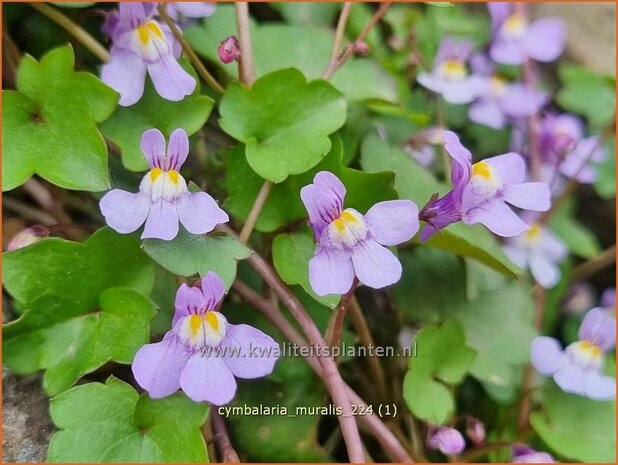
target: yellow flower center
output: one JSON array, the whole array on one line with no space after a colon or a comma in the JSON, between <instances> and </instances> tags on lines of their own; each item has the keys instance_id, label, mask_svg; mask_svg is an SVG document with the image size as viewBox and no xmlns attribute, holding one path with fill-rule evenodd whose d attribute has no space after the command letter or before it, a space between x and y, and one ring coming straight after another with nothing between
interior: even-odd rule
<instances>
[{"instance_id":1,"label":"yellow flower center","mask_svg":"<svg viewBox=\"0 0 618 465\"><path fill-rule=\"evenodd\" d=\"M601 348L590 342L583 340L585 341L580 341L580 348L585 351L590 353L592 357L597 357L601 356L603 352Z\"/></svg>"},{"instance_id":2,"label":"yellow flower center","mask_svg":"<svg viewBox=\"0 0 618 465\"><path fill-rule=\"evenodd\" d=\"M163 40L164 36L159 26L155 21L149 21L142 25L137 28L138 36L140 41L145 47L151 39L152 36L158 37L156 38Z\"/></svg>"},{"instance_id":3,"label":"yellow flower center","mask_svg":"<svg viewBox=\"0 0 618 465\"><path fill-rule=\"evenodd\" d=\"M466 66L465 63L459 60L450 59L445 61L442 65L442 71L445 77L449 79L456 80L461 80L465 78L467 74Z\"/></svg>"},{"instance_id":4,"label":"yellow flower center","mask_svg":"<svg viewBox=\"0 0 618 465\"><path fill-rule=\"evenodd\" d=\"M476 163L472 167L472 172L473 176L479 176L485 179L490 180L493 176L493 172L490 166L486 163L481 161Z\"/></svg>"},{"instance_id":5,"label":"yellow flower center","mask_svg":"<svg viewBox=\"0 0 618 465\"><path fill-rule=\"evenodd\" d=\"M348 209L343 211L337 219L333 220L329 226L328 232L328 236L333 246L340 248L347 247L354 247L359 241L363 240L367 237L368 231L361 214L352 209Z\"/></svg>"},{"instance_id":6,"label":"yellow flower center","mask_svg":"<svg viewBox=\"0 0 618 465\"><path fill-rule=\"evenodd\" d=\"M513 37L518 37L522 36L525 32L527 24L525 19L520 13L516 13L511 15L505 20L504 25L504 30L508 36Z\"/></svg>"}]
</instances>

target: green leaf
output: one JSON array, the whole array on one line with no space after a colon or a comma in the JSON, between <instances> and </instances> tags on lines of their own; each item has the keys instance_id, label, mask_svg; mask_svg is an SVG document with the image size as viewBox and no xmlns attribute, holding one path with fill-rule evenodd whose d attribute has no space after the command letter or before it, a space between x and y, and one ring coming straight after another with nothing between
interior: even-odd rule
<instances>
[{"instance_id":1,"label":"green leaf","mask_svg":"<svg viewBox=\"0 0 618 465\"><path fill-rule=\"evenodd\" d=\"M543 391L543 398L544 412L532 412L530 419L533 428L546 444L569 461L578 461L592 463L616 463L616 409L614 401L599 401L563 392L551 382Z\"/></svg>"},{"instance_id":2,"label":"green leaf","mask_svg":"<svg viewBox=\"0 0 618 465\"><path fill-rule=\"evenodd\" d=\"M17 75L17 91L4 91L3 95L2 146L3 157L2 184L3 190L13 190L35 174L63 188L87 191L102 191L109 188L106 144L95 123L100 123L111 115L118 99L118 94L104 84L95 76L86 72L75 72L73 50L69 45L49 51L39 62L29 55L23 57Z\"/></svg>"},{"instance_id":3,"label":"green leaf","mask_svg":"<svg viewBox=\"0 0 618 465\"><path fill-rule=\"evenodd\" d=\"M48 238L25 248L3 253L3 283L7 291L19 302L27 308L30 303L42 296L49 294L61 297L65 296L79 303L83 310L90 310L98 305L100 294L106 289L112 287L126 287L134 289L143 294L149 294L154 280L152 263L140 248L139 242L133 237L128 235L120 235L109 228L101 228L83 243L78 243L57 238Z\"/></svg>"},{"instance_id":4,"label":"green leaf","mask_svg":"<svg viewBox=\"0 0 618 465\"><path fill-rule=\"evenodd\" d=\"M62 8L85 8L93 5L97 2L49 2L52 4Z\"/></svg>"},{"instance_id":5,"label":"green leaf","mask_svg":"<svg viewBox=\"0 0 618 465\"><path fill-rule=\"evenodd\" d=\"M600 252L601 248L600 244L593 232L579 222L575 216L575 206L573 201L569 200L558 206L552 215L549 222L551 229L565 244L572 253L584 258L589 258L593 257Z\"/></svg>"},{"instance_id":6,"label":"green leaf","mask_svg":"<svg viewBox=\"0 0 618 465\"><path fill-rule=\"evenodd\" d=\"M6 325L3 330L3 363L20 373L31 373L41 369L47 370L44 379L44 387L52 396L66 389L83 375L93 371L109 360L130 364L136 350L149 340L149 322L154 315L155 304L136 291L147 294L153 285L153 266L134 239L128 236L119 236L106 228L94 234L84 245L55 238L47 239L26 248L4 254L4 284L8 292L22 305L23 313L20 318Z\"/></svg>"},{"instance_id":7,"label":"green leaf","mask_svg":"<svg viewBox=\"0 0 618 465\"><path fill-rule=\"evenodd\" d=\"M188 277L198 274L202 276L211 271L217 274L229 289L235 278L237 261L248 258L251 253L250 249L231 236L224 234L194 235L182 230L173 241L154 239L143 240L143 248L148 255L162 266L174 274Z\"/></svg>"},{"instance_id":8,"label":"green leaf","mask_svg":"<svg viewBox=\"0 0 618 465\"><path fill-rule=\"evenodd\" d=\"M454 320L449 320L440 327L432 325L422 328L415 336L415 342L417 349L417 356L409 358L409 369L404 379L403 395L407 405L416 417L435 424L444 424L454 412L455 408L453 396L447 386L457 384L462 381L475 357L475 351L466 345L466 338L460 324Z\"/></svg>"},{"instance_id":9,"label":"green leaf","mask_svg":"<svg viewBox=\"0 0 618 465\"><path fill-rule=\"evenodd\" d=\"M5 326L3 330L4 362L8 367L21 369L25 358L34 360L32 368L46 370L43 383L46 391L53 396L67 389L85 374L90 373L109 361L129 364L140 347L149 342L149 322L155 314L155 306L150 300L131 289L109 288L101 294L99 306L84 314L73 315L69 313L77 304L69 299L46 294L33 302L26 313L18 320Z\"/></svg>"},{"instance_id":10,"label":"green leaf","mask_svg":"<svg viewBox=\"0 0 618 465\"><path fill-rule=\"evenodd\" d=\"M220 103L221 126L226 132L245 144L247 161L254 171L264 178L274 182L281 182L292 174L300 174L314 167L330 150L331 142L328 136L344 124L346 117L346 102L343 96L331 85L325 81L320 80L307 83L302 73L294 69L286 69L269 74L259 79L248 89L239 84L230 85Z\"/></svg>"},{"instance_id":11,"label":"green leaf","mask_svg":"<svg viewBox=\"0 0 618 465\"><path fill-rule=\"evenodd\" d=\"M323 26L327 27L331 25L336 13L339 8L339 4L324 2L325 3L307 2L292 2L288 3L280 2L275 2L270 5L280 12L286 21L293 24L297 24L303 26Z\"/></svg>"},{"instance_id":12,"label":"green leaf","mask_svg":"<svg viewBox=\"0 0 618 465\"><path fill-rule=\"evenodd\" d=\"M400 197L412 200L421 208L430 198L433 193L445 193L448 188L445 184L437 181L433 174L420 165L401 149L390 144L375 134L369 134L363 141L361 148L361 165L366 172L391 171L395 173L395 187ZM462 256L472 258L508 276L519 277L523 272L507 258L493 235L480 225L469 226L459 223L451 225L446 229L435 235L424 244L430 247L438 248Z\"/></svg>"},{"instance_id":13,"label":"green leaf","mask_svg":"<svg viewBox=\"0 0 618 465\"><path fill-rule=\"evenodd\" d=\"M297 68L310 80L321 78L327 66L334 38L334 30L312 25L288 25L275 22L269 22L257 25L251 21L250 26L257 77L285 68ZM360 59L353 57L332 77L332 84L350 100L380 99L394 102L398 100L394 80L370 56ZM217 55L217 45L227 37L236 33L234 6L219 4L214 15L204 20L202 25L189 27L184 30L185 37L197 52L220 66L233 78L237 78L237 68L236 64L221 65ZM281 7L289 10L294 7L289 3ZM320 4L319 7L325 9L327 4ZM314 9L318 8L318 4L311 4Z\"/></svg>"},{"instance_id":14,"label":"green leaf","mask_svg":"<svg viewBox=\"0 0 618 465\"><path fill-rule=\"evenodd\" d=\"M51 417L59 430L53 436L49 445L48 462L177 462L206 462L208 458L200 427L206 420L208 409L207 404L192 402L180 393L161 399L151 399L145 393L141 396L129 385L111 376L105 384L93 383L77 386L53 399L51 403Z\"/></svg>"},{"instance_id":15,"label":"green leaf","mask_svg":"<svg viewBox=\"0 0 618 465\"><path fill-rule=\"evenodd\" d=\"M315 173L323 170L332 172L340 178L346 187L347 192L345 202L346 206L365 212L377 202L395 199L397 195L393 188L393 175L389 173L368 173L342 166L342 146L340 137L333 137L331 150L324 160L307 173L290 177L281 183L274 185L257 221L255 229L264 232L270 232L292 222L301 220L307 217L307 212L300 198L300 188L311 183ZM243 147L238 147L231 152L226 181L229 195L224 204L227 211L237 218L246 220L252 205L263 183L262 179L251 169L243 155Z\"/></svg>"},{"instance_id":16,"label":"green leaf","mask_svg":"<svg viewBox=\"0 0 618 465\"><path fill-rule=\"evenodd\" d=\"M309 281L309 260L314 255L315 247L315 243L309 234L298 232L300 233L281 234L276 237L272 244L272 252L274 265L280 277L288 284L294 285L298 284L314 299L324 305L331 308L335 308L341 299L339 295L332 295L321 297L314 293Z\"/></svg>"},{"instance_id":17,"label":"green leaf","mask_svg":"<svg viewBox=\"0 0 618 465\"><path fill-rule=\"evenodd\" d=\"M615 112L615 86L610 80L580 66L571 64L564 64L559 69L559 76L564 86L558 93L556 97L559 104L566 110L581 114L588 118L595 131L600 130L613 119Z\"/></svg>"},{"instance_id":18,"label":"green leaf","mask_svg":"<svg viewBox=\"0 0 618 465\"><path fill-rule=\"evenodd\" d=\"M144 171L149 167L140 149L140 143L142 135L147 129L158 128L167 138L176 128L183 128L189 136L195 133L204 126L210 114L214 104L212 99L204 95L200 95L199 79L197 79L198 84L193 94L178 102L173 102L162 98L158 95L149 79L147 79L144 94L138 103L129 107L119 107L116 111L101 127L102 132L120 148L124 166L128 169L134 171ZM194 70L188 63L181 61L183 65L193 76L197 78Z\"/></svg>"}]
</instances>

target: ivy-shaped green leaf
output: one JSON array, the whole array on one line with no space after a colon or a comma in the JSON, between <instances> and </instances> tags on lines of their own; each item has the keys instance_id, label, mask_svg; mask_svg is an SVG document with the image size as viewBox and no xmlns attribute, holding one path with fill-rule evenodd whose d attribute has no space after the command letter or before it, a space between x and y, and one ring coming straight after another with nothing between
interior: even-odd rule
<instances>
[{"instance_id":1,"label":"ivy-shaped green leaf","mask_svg":"<svg viewBox=\"0 0 618 465\"><path fill-rule=\"evenodd\" d=\"M330 295L321 297L314 293L309 282L309 260L314 255L315 245L313 240L310 235L302 232L297 233L283 234L278 235L274 240L272 244L272 252L274 265L280 277L288 284L295 285L299 285L313 298L320 303L334 309L342 297L337 295Z\"/></svg>"},{"instance_id":2,"label":"ivy-shaped green leaf","mask_svg":"<svg viewBox=\"0 0 618 465\"><path fill-rule=\"evenodd\" d=\"M28 311L19 319L3 327L4 364L21 372L24 367L46 370L43 383L46 391L53 396L67 389L85 374L93 371L109 361L129 364L140 347L149 342L149 322L155 315L155 303L133 290L122 288L109 288L101 294L99 306L86 313L75 315L70 313L79 305L74 300L53 295L44 295L30 304Z\"/></svg>"},{"instance_id":3,"label":"ivy-shaped green leaf","mask_svg":"<svg viewBox=\"0 0 618 465\"><path fill-rule=\"evenodd\" d=\"M148 239L143 242L143 246L146 253L163 267L177 275L185 276L204 275L210 271L219 275L228 289L235 280L237 261L250 257L251 250L233 237L225 234L194 235L182 230L174 240L170 241L155 239Z\"/></svg>"},{"instance_id":4,"label":"ivy-shaped green leaf","mask_svg":"<svg viewBox=\"0 0 618 465\"><path fill-rule=\"evenodd\" d=\"M435 424L443 424L455 410L455 405L453 396L448 386L456 384L462 381L473 361L475 356L475 351L466 345L466 340L463 329L457 321L449 320L440 327L436 326L427 326L421 329L415 336L416 356L409 359L409 369L404 379L403 394L405 400L414 415L419 418Z\"/></svg>"},{"instance_id":5,"label":"ivy-shaped green leaf","mask_svg":"<svg viewBox=\"0 0 618 465\"><path fill-rule=\"evenodd\" d=\"M330 171L339 177L345 185L347 190L345 202L346 207L354 208L364 213L376 203L397 198L397 194L393 188L393 174L388 172L378 173L369 173L345 167L342 163L342 146L340 137L333 137L331 152L318 165L306 173L290 177L281 183L274 185L262 209L255 227L257 231L270 232L292 222L301 220L307 217L307 212L300 198L300 191L302 187L311 183L315 174L323 170ZM246 220L252 205L264 181L251 168L245 160L242 147L238 147L231 151L226 180L229 195L224 204L225 208L237 218Z\"/></svg>"},{"instance_id":6,"label":"ivy-shaped green leaf","mask_svg":"<svg viewBox=\"0 0 618 465\"><path fill-rule=\"evenodd\" d=\"M47 239L28 247L4 254L4 284L7 290L21 305L23 312L20 318L6 325L3 330L3 363L20 373L31 373L41 369L45 369L44 387L52 396L66 389L83 375L93 371L107 361L113 360L122 363L129 363L140 346L149 341L149 322L154 315L155 305L136 290L148 295L153 283L153 265L139 247L139 243L132 237L118 235L108 229L102 229L83 244L53 238Z\"/></svg>"},{"instance_id":7,"label":"ivy-shaped green leaf","mask_svg":"<svg viewBox=\"0 0 618 465\"><path fill-rule=\"evenodd\" d=\"M180 393L161 399L150 399L147 394L139 395L131 386L111 376L105 384L93 383L77 386L54 398L51 403L51 414L53 422L59 429L52 437L48 452L48 462L81 462L86 463L105 462L169 462L183 463L192 462L203 463L208 461L205 443L199 427L206 421L208 405L195 403Z\"/></svg>"},{"instance_id":8,"label":"ivy-shaped green leaf","mask_svg":"<svg viewBox=\"0 0 618 465\"><path fill-rule=\"evenodd\" d=\"M307 82L302 73L294 69L287 69L271 73L257 80L250 89L236 83L229 86L220 103L221 127L229 134L245 144L247 161L254 171L264 178L277 183L283 181L290 175L304 173L318 164L331 148L331 142L328 136L344 124L346 117L346 99L331 84L322 80Z\"/></svg>"},{"instance_id":9,"label":"ivy-shaped green leaf","mask_svg":"<svg viewBox=\"0 0 618 465\"><path fill-rule=\"evenodd\" d=\"M140 148L141 135L148 129L157 128L167 137L177 128L183 128L189 136L195 133L204 126L210 114L214 104L213 100L205 95L201 95L199 81L193 94L177 102L166 100L160 97L155 90L150 79L147 79L144 94L138 103L129 107L119 107L114 113L101 127L102 132L120 148L124 166L131 171L143 171L149 168ZM197 79L195 71L189 64L181 60L182 65Z\"/></svg>"},{"instance_id":10,"label":"ivy-shaped green leaf","mask_svg":"<svg viewBox=\"0 0 618 465\"><path fill-rule=\"evenodd\" d=\"M2 183L4 191L14 189L36 174L63 188L87 191L102 191L109 188L106 144L96 125L109 117L116 106L118 94L89 72L74 72L74 55L70 45L51 50L39 61L28 55L24 55L17 73L17 91L8 90L3 92L2 148L3 156Z\"/></svg>"},{"instance_id":11,"label":"ivy-shaped green leaf","mask_svg":"<svg viewBox=\"0 0 618 465\"><path fill-rule=\"evenodd\" d=\"M556 452L570 461L574 460L590 463L616 463L616 408L615 401L600 401L562 392L556 385L550 382L543 392L543 402L544 410L540 412L533 412L530 417L531 425L545 443Z\"/></svg>"}]
</instances>

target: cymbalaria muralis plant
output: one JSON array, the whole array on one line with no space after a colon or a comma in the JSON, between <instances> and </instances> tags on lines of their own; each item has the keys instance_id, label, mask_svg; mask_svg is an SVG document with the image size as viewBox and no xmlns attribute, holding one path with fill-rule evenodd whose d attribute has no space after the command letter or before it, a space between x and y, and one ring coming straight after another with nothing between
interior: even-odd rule
<instances>
[{"instance_id":1,"label":"cymbalaria muralis plant","mask_svg":"<svg viewBox=\"0 0 618 465\"><path fill-rule=\"evenodd\" d=\"M53 434L45 447L50 462L507 462L615 462L615 207L615 78L573 58L599 45L595 39L576 39L564 21L523 4L492 2L483 9L448 3L204 2L37 3L3 3L3 287L3 382L8 393L21 375L33 375L48 397ZM17 404L7 395L4 404L43 419L26 390ZM5 422L5 435L21 448L18 426ZM20 455L5 447L5 460L18 462ZM580 14L594 22L592 5ZM573 41L581 52L566 53Z\"/></svg>"}]
</instances>

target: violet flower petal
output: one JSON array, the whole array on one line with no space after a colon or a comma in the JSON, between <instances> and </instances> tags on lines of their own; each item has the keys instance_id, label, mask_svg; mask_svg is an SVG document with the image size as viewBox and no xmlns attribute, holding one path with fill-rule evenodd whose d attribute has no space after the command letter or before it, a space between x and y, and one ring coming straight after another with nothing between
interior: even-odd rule
<instances>
[{"instance_id":1,"label":"violet flower petal","mask_svg":"<svg viewBox=\"0 0 618 465\"><path fill-rule=\"evenodd\" d=\"M235 377L246 379L251 379L265 376L271 373L278 358L278 344L272 338L261 331L251 326L244 324L236 325L228 324L226 336L220 347L226 351L223 360Z\"/></svg>"},{"instance_id":2,"label":"violet flower petal","mask_svg":"<svg viewBox=\"0 0 618 465\"><path fill-rule=\"evenodd\" d=\"M161 162L166 152L166 143L165 138L161 131L155 128L144 131L141 139L140 148L146 159L150 168L161 167Z\"/></svg>"},{"instance_id":3,"label":"violet flower petal","mask_svg":"<svg viewBox=\"0 0 618 465\"><path fill-rule=\"evenodd\" d=\"M312 289L317 295L322 296L330 294L338 294L342 295L348 292L352 286L355 276L353 264L349 253L341 250L324 247L319 247L317 253L309 260L309 278Z\"/></svg>"},{"instance_id":4,"label":"violet flower petal","mask_svg":"<svg viewBox=\"0 0 618 465\"><path fill-rule=\"evenodd\" d=\"M579 339L590 342L602 349L603 351L607 351L615 345L616 339L616 334L615 319L610 316L607 311L597 307L587 312L580 326L578 334Z\"/></svg>"},{"instance_id":5,"label":"violet flower petal","mask_svg":"<svg viewBox=\"0 0 618 465\"><path fill-rule=\"evenodd\" d=\"M503 191L503 199L507 202L515 206L526 210L537 211L546 211L551 207L550 198L551 194L546 184L541 182L531 182L511 185L505 185Z\"/></svg>"},{"instance_id":6,"label":"violet flower petal","mask_svg":"<svg viewBox=\"0 0 618 465\"><path fill-rule=\"evenodd\" d=\"M480 223L484 225L494 233L503 237L508 237L517 236L530 228L500 199L492 199L468 211L463 220L465 224L471 224Z\"/></svg>"},{"instance_id":7,"label":"violet flower petal","mask_svg":"<svg viewBox=\"0 0 618 465\"><path fill-rule=\"evenodd\" d=\"M203 313L203 310L206 306L206 301L203 293L199 288L187 286L184 282L179 288L176 294L175 301L175 311L172 322L172 328L179 319L190 314L194 314Z\"/></svg>"},{"instance_id":8,"label":"violet flower petal","mask_svg":"<svg viewBox=\"0 0 618 465\"><path fill-rule=\"evenodd\" d=\"M127 107L134 104L139 101L143 94L146 71L146 66L141 58L134 54L126 50L116 47L112 47L110 54L110 61L103 65L101 69L101 80L106 84L116 91L120 93L119 105Z\"/></svg>"},{"instance_id":9,"label":"violet flower petal","mask_svg":"<svg viewBox=\"0 0 618 465\"><path fill-rule=\"evenodd\" d=\"M144 345L136 354L132 365L132 370L137 383L148 392L151 398L160 398L175 393L180 387L180 381L181 373L191 354L190 350L172 333L168 332L162 341L157 343Z\"/></svg>"},{"instance_id":10,"label":"violet flower petal","mask_svg":"<svg viewBox=\"0 0 618 465\"><path fill-rule=\"evenodd\" d=\"M183 196L179 198L176 205L177 217L188 232L195 234L204 234L213 230L217 224L222 224L229 221L229 216L222 210L214 199L208 194L204 192L186 192Z\"/></svg>"},{"instance_id":11,"label":"violet flower petal","mask_svg":"<svg viewBox=\"0 0 618 465\"><path fill-rule=\"evenodd\" d=\"M364 216L364 220L372 237L379 243L383 245L390 246L398 245L409 240L415 235L419 228L418 213L418 208L411 200L393 200L389 201L380 202L371 207Z\"/></svg>"},{"instance_id":12,"label":"violet flower petal","mask_svg":"<svg viewBox=\"0 0 618 465\"><path fill-rule=\"evenodd\" d=\"M177 235L179 230L178 215L175 206L162 198L152 205L141 237L142 239L151 238L155 238L165 240L171 240Z\"/></svg>"},{"instance_id":13,"label":"violet flower petal","mask_svg":"<svg viewBox=\"0 0 618 465\"><path fill-rule=\"evenodd\" d=\"M541 336L533 339L531 345L531 362L536 371L542 374L549 375L553 374L568 364L568 358L557 339L551 337Z\"/></svg>"},{"instance_id":14,"label":"violet flower petal","mask_svg":"<svg viewBox=\"0 0 618 465\"><path fill-rule=\"evenodd\" d=\"M211 310L215 309L217 305L223 298L225 294L225 285L219 276L212 272L208 272L201 282L201 288L205 301L205 307L207 310Z\"/></svg>"},{"instance_id":15,"label":"violet flower petal","mask_svg":"<svg viewBox=\"0 0 618 465\"><path fill-rule=\"evenodd\" d=\"M541 18L531 22L528 27L522 41L522 46L528 56L538 61L545 62L555 61L564 50L565 42L566 29L562 20L555 18Z\"/></svg>"},{"instance_id":16,"label":"violet flower petal","mask_svg":"<svg viewBox=\"0 0 618 465\"><path fill-rule=\"evenodd\" d=\"M163 55L156 61L146 64L151 79L158 94L165 99L172 101L182 101L184 97L192 94L196 86L196 80L186 71L180 65L170 53L169 55Z\"/></svg>"},{"instance_id":17,"label":"violet flower petal","mask_svg":"<svg viewBox=\"0 0 618 465\"><path fill-rule=\"evenodd\" d=\"M122 234L127 234L135 231L145 222L150 210L151 202L149 198L141 192L133 193L118 189L113 189L104 195L100 202L100 209L108 226Z\"/></svg>"},{"instance_id":18,"label":"violet flower petal","mask_svg":"<svg viewBox=\"0 0 618 465\"><path fill-rule=\"evenodd\" d=\"M371 288L378 289L388 286L397 282L401 278L402 270L402 265L394 254L388 249L372 239L359 242L352 252L352 261L355 273L361 283Z\"/></svg>"},{"instance_id":19,"label":"violet flower petal","mask_svg":"<svg viewBox=\"0 0 618 465\"><path fill-rule=\"evenodd\" d=\"M203 402L205 401L218 406L228 404L233 398L236 391L236 382L234 376L221 357L216 356L217 349L213 349L211 355L203 355L198 352L191 356L185 366L180 376L180 385L182 389L189 398L196 402Z\"/></svg>"},{"instance_id":20,"label":"violet flower petal","mask_svg":"<svg viewBox=\"0 0 618 465\"><path fill-rule=\"evenodd\" d=\"M166 153L169 161L169 169L179 171L189 155L189 141L187 133L181 127L173 131L170 136Z\"/></svg>"}]
</instances>

